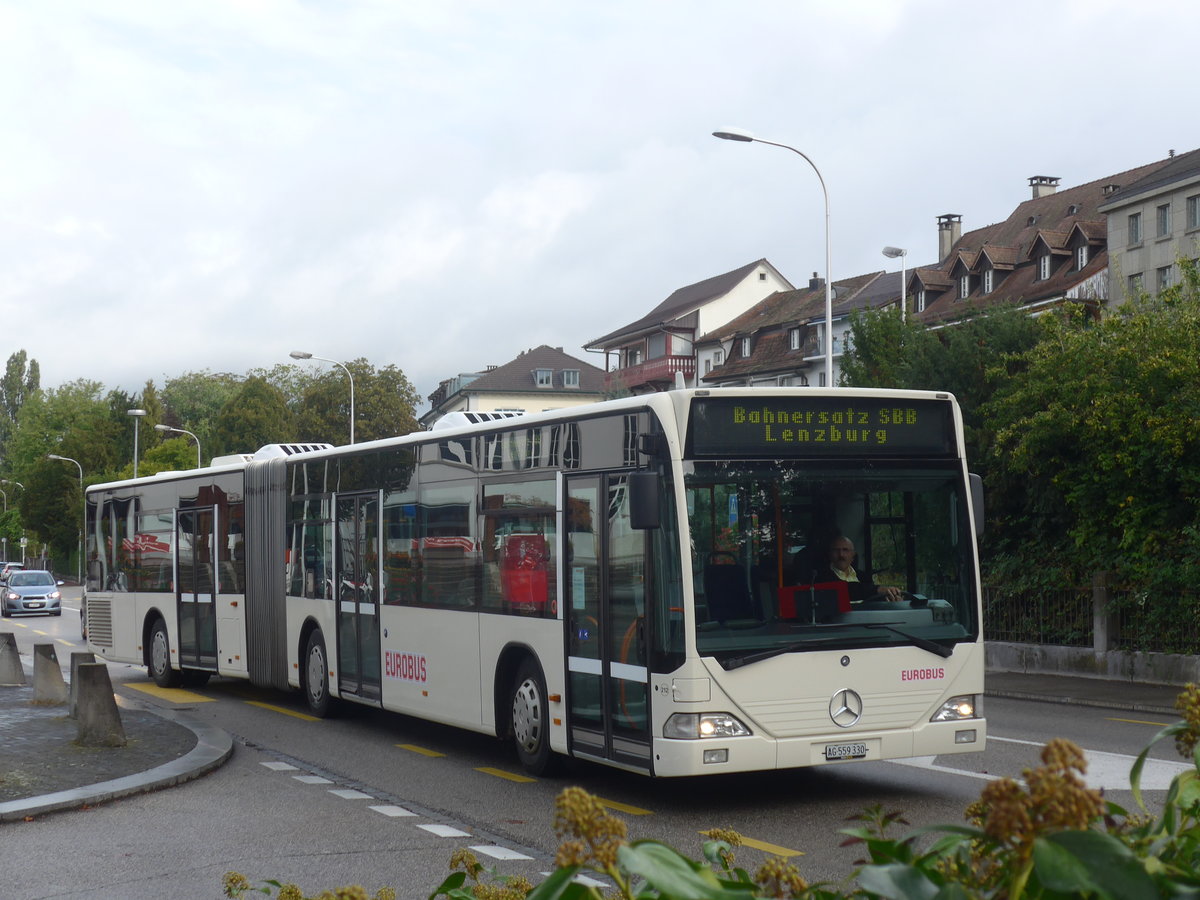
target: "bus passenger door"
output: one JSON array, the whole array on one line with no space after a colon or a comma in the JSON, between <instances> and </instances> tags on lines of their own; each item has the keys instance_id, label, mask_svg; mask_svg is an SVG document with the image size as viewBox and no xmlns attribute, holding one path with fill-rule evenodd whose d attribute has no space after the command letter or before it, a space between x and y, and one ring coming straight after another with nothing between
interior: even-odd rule
<instances>
[{"instance_id":1,"label":"bus passenger door","mask_svg":"<svg viewBox=\"0 0 1200 900\"><path fill-rule=\"evenodd\" d=\"M563 558L566 562L564 589L568 671L568 734L572 754L609 760L637 770L651 771L649 687L646 647L646 533L630 528L627 474L612 474L567 477Z\"/></svg>"},{"instance_id":2,"label":"bus passenger door","mask_svg":"<svg viewBox=\"0 0 1200 900\"><path fill-rule=\"evenodd\" d=\"M213 507L177 509L175 526L176 568L177 576L175 581L178 625L179 661L182 666L216 670L217 664L215 582L216 544L215 533L216 515Z\"/></svg>"},{"instance_id":3,"label":"bus passenger door","mask_svg":"<svg viewBox=\"0 0 1200 900\"><path fill-rule=\"evenodd\" d=\"M380 697L380 634L379 630L380 564L380 498L378 492L338 496L336 502L336 560L335 587L338 608L337 631L339 692L377 701Z\"/></svg>"}]
</instances>

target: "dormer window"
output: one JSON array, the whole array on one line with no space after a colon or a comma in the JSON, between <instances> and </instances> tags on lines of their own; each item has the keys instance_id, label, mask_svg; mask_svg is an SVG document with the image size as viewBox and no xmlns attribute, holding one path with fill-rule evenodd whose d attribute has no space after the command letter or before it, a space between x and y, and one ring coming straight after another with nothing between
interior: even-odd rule
<instances>
[{"instance_id":1,"label":"dormer window","mask_svg":"<svg viewBox=\"0 0 1200 900\"><path fill-rule=\"evenodd\" d=\"M1038 273L1037 280L1042 281L1049 279L1051 270L1051 255L1047 252L1038 257L1037 263L1038 269Z\"/></svg>"},{"instance_id":2,"label":"dormer window","mask_svg":"<svg viewBox=\"0 0 1200 900\"><path fill-rule=\"evenodd\" d=\"M789 349L794 351L800 349L801 345L800 332L800 327L789 329Z\"/></svg>"},{"instance_id":3,"label":"dormer window","mask_svg":"<svg viewBox=\"0 0 1200 900\"><path fill-rule=\"evenodd\" d=\"M922 312L925 310L927 301L927 294L926 289L922 288L917 290L916 295L916 312Z\"/></svg>"},{"instance_id":4,"label":"dormer window","mask_svg":"<svg viewBox=\"0 0 1200 900\"><path fill-rule=\"evenodd\" d=\"M565 369L563 372L563 386L566 388L578 388L580 385L580 370L570 369Z\"/></svg>"},{"instance_id":5,"label":"dormer window","mask_svg":"<svg viewBox=\"0 0 1200 900\"><path fill-rule=\"evenodd\" d=\"M749 358L751 351L751 337L743 337L740 341L740 355L744 358Z\"/></svg>"},{"instance_id":6,"label":"dormer window","mask_svg":"<svg viewBox=\"0 0 1200 900\"><path fill-rule=\"evenodd\" d=\"M536 387L541 388L548 388L552 387L553 381L553 370L549 368L539 368L534 370L535 382Z\"/></svg>"},{"instance_id":7,"label":"dormer window","mask_svg":"<svg viewBox=\"0 0 1200 900\"><path fill-rule=\"evenodd\" d=\"M1076 270L1081 270L1085 268L1089 261L1089 247L1086 243L1076 248L1075 255L1075 266Z\"/></svg>"},{"instance_id":8,"label":"dormer window","mask_svg":"<svg viewBox=\"0 0 1200 900\"><path fill-rule=\"evenodd\" d=\"M982 282L982 291L985 295L991 293L995 287L995 269L988 268L983 271Z\"/></svg>"},{"instance_id":9,"label":"dormer window","mask_svg":"<svg viewBox=\"0 0 1200 900\"><path fill-rule=\"evenodd\" d=\"M970 292L970 276L968 272L959 277L959 287L958 292L960 300L966 299Z\"/></svg>"}]
</instances>

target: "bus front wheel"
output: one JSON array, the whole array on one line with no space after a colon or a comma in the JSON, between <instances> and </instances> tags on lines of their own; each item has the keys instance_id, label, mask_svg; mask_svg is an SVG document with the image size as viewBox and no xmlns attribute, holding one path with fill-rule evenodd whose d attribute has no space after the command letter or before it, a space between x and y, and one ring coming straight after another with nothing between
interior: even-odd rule
<instances>
[{"instance_id":1,"label":"bus front wheel","mask_svg":"<svg viewBox=\"0 0 1200 900\"><path fill-rule=\"evenodd\" d=\"M306 703L313 715L323 718L329 714L331 703L329 691L329 679L326 648L322 632L318 629L313 629L308 638L303 671L305 676L303 685Z\"/></svg>"},{"instance_id":2,"label":"bus front wheel","mask_svg":"<svg viewBox=\"0 0 1200 900\"><path fill-rule=\"evenodd\" d=\"M171 667L169 636L164 619L156 619L151 635L148 672L158 687L169 688L178 686L180 682L180 673Z\"/></svg>"},{"instance_id":3,"label":"bus front wheel","mask_svg":"<svg viewBox=\"0 0 1200 900\"><path fill-rule=\"evenodd\" d=\"M549 740L549 714L545 682L537 663L527 658L520 665L512 687L511 730L519 759L524 769L534 775L544 774L550 769L552 757Z\"/></svg>"}]
</instances>

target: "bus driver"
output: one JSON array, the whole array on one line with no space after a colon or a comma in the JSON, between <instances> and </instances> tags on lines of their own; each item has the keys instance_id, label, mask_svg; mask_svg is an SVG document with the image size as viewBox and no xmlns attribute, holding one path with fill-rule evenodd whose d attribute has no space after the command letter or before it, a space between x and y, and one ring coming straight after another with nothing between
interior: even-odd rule
<instances>
[{"instance_id":1,"label":"bus driver","mask_svg":"<svg viewBox=\"0 0 1200 900\"><path fill-rule=\"evenodd\" d=\"M852 603L859 603L878 595L890 601L898 601L902 599L900 590L895 587L881 587L876 585L868 578L864 580L854 566L855 552L854 543L844 536L838 536L831 541L829 547L829 569L820 580L827 581L839 580L847 582Z\"/></svg>"}]
</instances>

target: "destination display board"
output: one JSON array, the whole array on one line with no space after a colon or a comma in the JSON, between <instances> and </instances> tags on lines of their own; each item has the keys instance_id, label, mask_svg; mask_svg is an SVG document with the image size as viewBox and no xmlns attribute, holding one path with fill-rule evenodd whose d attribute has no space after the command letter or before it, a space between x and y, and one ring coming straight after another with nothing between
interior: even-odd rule
<instances>
[{"instance_id":1,"label":"destination display board","mask_svg":"<svg viewBox=\"0 0 1200 900\"><path fill-rule=\"evenodd\" d=\"M955 451L953 407L948 399L888 399L873 397L836 398L768 397L756 401L745 397L695 397L692 402L686 454L695 458L736 457L830 457L860 455L877 456L951 456Z\"/></svg>"}]
</instances>

